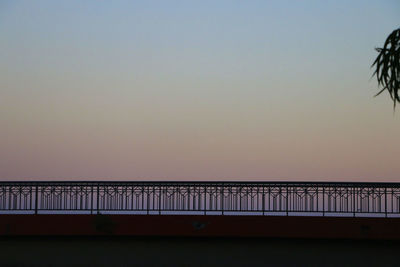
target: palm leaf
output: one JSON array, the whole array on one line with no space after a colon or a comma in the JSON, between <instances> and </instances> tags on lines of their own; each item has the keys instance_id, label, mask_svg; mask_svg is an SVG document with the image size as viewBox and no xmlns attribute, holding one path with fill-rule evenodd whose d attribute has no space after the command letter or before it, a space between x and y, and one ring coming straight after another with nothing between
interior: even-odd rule
<instances>
[{"instance_id":1,"label":"palm leaf","mask_svg":"<svg viewBox=\"0 0 400 267\"><path fill-rule=\"evenodd\" d=\"M380 95L383 91L387 90L393 102L395 109L396 105L396 102L400 103L400 95L399 91L400 85L400 28L393 31L387 38L382 48L376 48L375 50L379 53L377 57L371 66L376 68L372 76L376 76L378 84L382 89L374 96Z\"/></svg>"}]
</instances>

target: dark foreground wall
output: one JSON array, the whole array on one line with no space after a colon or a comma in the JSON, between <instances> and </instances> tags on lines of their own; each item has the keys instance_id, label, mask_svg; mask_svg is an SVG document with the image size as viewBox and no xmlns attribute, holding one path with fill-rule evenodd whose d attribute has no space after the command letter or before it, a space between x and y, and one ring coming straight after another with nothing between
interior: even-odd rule
<instances>
[{"instance_id":1,"label":"dark foreground wall","mask_svg":"<svg viewBox=\"0 0 400 267\"><path fill-rule=\"evenodd\" d=\"M0 266L114 266L241 266L352 266L399 266L399 259L400 241L353 240L291 239L251 238L173 237L121 237L111 236L61 237L0 237Z\"/></svg>"},{"instance_id":2,"label":"dark foreground wall","mask_svg":"<svg viewBox=\"0 0 400 267\"><path fill-rule=\"evenodd\" d=\"M0 215L0 236L108 236L166 236L189 237L197 236L206 237L261 237L284 238L311 238L334 239L361 239L400 240L400 218L354 218L322 217L289 217L267 216L208 216L168 215Z\"/></svg>"}]
</instances>

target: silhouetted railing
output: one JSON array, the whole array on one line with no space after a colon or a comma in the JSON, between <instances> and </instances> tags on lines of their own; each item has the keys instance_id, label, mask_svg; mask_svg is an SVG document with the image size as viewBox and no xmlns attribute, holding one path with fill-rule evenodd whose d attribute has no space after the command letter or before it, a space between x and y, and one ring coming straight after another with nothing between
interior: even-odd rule
<instances>
[{"instance_id":1,"label":"silhouetted railing","mask_svg":"<svg viewBox=\"0 0 400 267\"><path fill-rule=\"evenodd\" d=\"M0 182L0 213L93 213L167 214L214 214L237 215L241 214L262 215L309 215L354 216L358 215L379 216L400 216L400 183L337 183L315 182Z\"/></svg>"}]
</instances>

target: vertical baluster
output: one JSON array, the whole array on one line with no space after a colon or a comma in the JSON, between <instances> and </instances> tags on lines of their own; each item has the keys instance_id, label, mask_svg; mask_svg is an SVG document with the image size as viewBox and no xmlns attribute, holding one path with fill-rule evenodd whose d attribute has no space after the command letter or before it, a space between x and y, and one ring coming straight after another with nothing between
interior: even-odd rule
<instances>
[{"instance_id":1,"label":"vertical baluster","mask_svg":"<svg viewBox=\"0 0 400 267\"><path fill-rule=\"evenodd\" d=\"M38 214L38 186L36 186L35 189L35 214Z\"/></svg>"}]
</instances>

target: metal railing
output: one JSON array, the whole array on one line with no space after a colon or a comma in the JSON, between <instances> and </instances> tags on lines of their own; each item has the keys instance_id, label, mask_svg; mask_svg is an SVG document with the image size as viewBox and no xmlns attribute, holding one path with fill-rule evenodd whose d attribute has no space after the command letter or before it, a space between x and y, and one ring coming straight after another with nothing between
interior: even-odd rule
<instances>
[{"instance_id":1,"label":"metal railing","mask_svg":"<svg viewBox=\"0 0 400 267\"><path fill-rule=\"evenodd\" d=\"M238 215L296 215L333 216L365 216L400 217L400 183L374 183L310 182L88 182L63 182L0 182L0 214L14 213L91 213L164 214L205 214Z\"/></svg>"}]
</instances>

